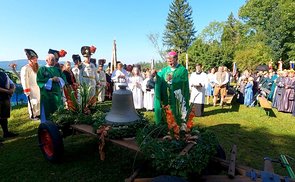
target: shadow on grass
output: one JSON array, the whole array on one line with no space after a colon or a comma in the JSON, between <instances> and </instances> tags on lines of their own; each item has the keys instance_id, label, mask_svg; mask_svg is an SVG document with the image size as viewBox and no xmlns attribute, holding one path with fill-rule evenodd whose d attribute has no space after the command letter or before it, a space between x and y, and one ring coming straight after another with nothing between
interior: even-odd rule
<instances>
[{"instance_id":1,"label":"shadow on grass","mask_svg":"<svg viewBox=\"0 0 295 182\"><path fill-rule=\"evenodd\" d=\"M256 109L260 109L264 110L265 116L271 117L272 118L276 118L277 116L274 111L273 109L275 108L267 109L269 108L263 108L259 106L255 106L258 108Z\"/></svg>"},{"instance_id":2,"label":"shadow on grass","mask_svg":"<svg viewBox=\"0 0 295 182\"><path fill-rule=\"evenodd\" d=\"M215 106L217 107L211 106L205 106L205 108L209 108L210 109L209 111L205 111L204 114L204 116L208 116L222 113L231 112L239 112L240 106L240 104L236 103L234 103L231 107L225 106L223 108L220 106Z\"/></svg>"},{"instance_id":3,"label":"shadow on grass","mask_svg":"<svg viewBox=\"0 0 295 182\"><path fill-rule=\"evenodd\" d=\"M281 153L282 154L290 155L291 157L295 157L295 147L294 143L295 139L295 136L285 135L276 135L272 134L265 128L256 128L251 130L248 128L244 128L239 125L241 124L221 124L217 125L208 127L208 129L214 132L218 137L220 142L227 154L228 154L234 144L236 144L238 149L237 152L237 163L251 167L256 169L263 170L263 157L269 157L275 159L279 157ZM282 168L281 165L274 163L275 173L285 176L288 175L285 169ZM229 157L227 155L227 160ZM295 163L293 166L295 167Z\"/></svg>"},{"instance_id":4,"label":"shadow on grass","mask_svg":"<svg viewBox=\"0 0 295 182\"><path fill-rule=\"evenodd\" d=\"M274 111L272 110L274 109L266 109L268 110L264 109L266 113L266 115L267 113L269 117L275 117L276 118L277 117Z\"/></svg>"}]
</instances>

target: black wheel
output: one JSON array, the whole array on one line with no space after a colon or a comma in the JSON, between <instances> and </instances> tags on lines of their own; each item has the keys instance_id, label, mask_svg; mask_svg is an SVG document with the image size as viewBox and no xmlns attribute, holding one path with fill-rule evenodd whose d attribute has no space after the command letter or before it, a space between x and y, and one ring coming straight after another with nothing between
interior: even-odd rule
<instances>
[{"instance_id":1,"label":"black wheel","mask_svg":"<svg viewBox=\"0 0 295 182\"><path fill-rule=\"evenodd\" d=\"M42 152L47 160L51 162L59 162L63 154L64 149L62 137L58 128L54 123L50 121L46 121L46 122L40 124L38 130L38 135L39 145Z\"/></svg>"}]
</instances>

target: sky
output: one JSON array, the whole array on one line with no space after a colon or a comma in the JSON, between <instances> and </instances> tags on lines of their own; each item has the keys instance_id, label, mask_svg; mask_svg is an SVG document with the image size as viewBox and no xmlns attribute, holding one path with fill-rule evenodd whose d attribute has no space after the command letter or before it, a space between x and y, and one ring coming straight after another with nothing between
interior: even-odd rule
<instances>
[{"instance_id":1,"label":"sky","mask_svg":"<svg viewBox=\"0 0 295 182\"><path fill-rule=\"evenodd\" d=\"M148 38L147 35L152 33L160 35L160 45L165 27L170 4L173 0L68 0L0 0L0 61L7 61L21 59L26 59L24 48L30 48L36 51L40 59L45 60L49 48L59 50L63 49L67 51L66 57L59 59L64 61L71 60L72 54L80 54L81 47L86 45L90 46L93 45L97 48L96 52L92 57L98 59L104 58L110 63L112 54L113 39L117 42L117 54L118 60L130 65L142 61L148 62L152 59L159 60L157 52ZM245 0L188 0L193 12L193 17L195 28L198 35L211 21L225 21L232 11L237 18L239 8L245 3Z\"/></svg>"}]
</instances>

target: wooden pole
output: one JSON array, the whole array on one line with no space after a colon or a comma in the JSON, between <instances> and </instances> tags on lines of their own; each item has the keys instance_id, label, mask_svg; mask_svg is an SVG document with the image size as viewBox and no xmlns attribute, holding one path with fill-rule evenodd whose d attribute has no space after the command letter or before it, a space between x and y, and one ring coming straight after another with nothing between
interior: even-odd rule
<instances>
[{"instance_id":1,"label":"wooden pole","mask_svg":"<svg viewBox=\"0 0 295 182\"><path fill-rule=\"evenodd\" d=\"M154 59L152 59L151 64L151 70L153 70L155 66L154 65Z\"/></svg>"},{"instance_id":2,"label":"wooden pole","mask_svg":"<svg viewBox=\"0 0 295 182\"><path fill-rule=\"evenodd\" d=\"M110 67L111 71L112 72L116 69L117 59L117 53L116 44L116 40L114 40L113 45L112 54L111 69Z\"/></svg>"}]
</instances>

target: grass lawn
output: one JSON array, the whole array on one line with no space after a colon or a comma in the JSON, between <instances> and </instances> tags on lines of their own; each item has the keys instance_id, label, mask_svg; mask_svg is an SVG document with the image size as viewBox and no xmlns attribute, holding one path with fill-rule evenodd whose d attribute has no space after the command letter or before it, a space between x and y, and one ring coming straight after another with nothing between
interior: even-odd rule
<instances>
[{"instance_id":1,"label":"grass lawn","mask_svg":"<svg viewBox=\"0 0 295 182\"><path fill-rule=\"evenodd\" d=\"M20 133L19 137L5 141L3 146L0 147L0 177L1 181L112 181L116 182L122 181L133 173L134 159L135 153L131 151L107 143L106 150L106 161L100 161L98 151L97 139L83 135L70 136L64 139L65 150L64 161L59 164L51 164L44 159L38 145L36 133L39 121L29 121L26 107L22 107L13 109L11 118L9 120L9 128L13 131ZM275 109L270 118L261 107L249 108L242 106L235 105L231 108L209 107L205 107L205 116L200 118L194 118L195 124L202 127L206 127L215 132L218 137L221 144L228 154L233 144L236 144L238 148L238 155L237 162L257 169L262 169L263 163L263 158L267 156L273 158L279 157L279 154L286 154L295 157L295 117L289 114L278 113ZM282 175L286 175L286 171L276 164L275 171ZM148 111L145 115L153 121L153 113ZM295 167L293 162L293 169Z\"/></svg>"}]
</instances>

